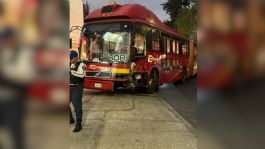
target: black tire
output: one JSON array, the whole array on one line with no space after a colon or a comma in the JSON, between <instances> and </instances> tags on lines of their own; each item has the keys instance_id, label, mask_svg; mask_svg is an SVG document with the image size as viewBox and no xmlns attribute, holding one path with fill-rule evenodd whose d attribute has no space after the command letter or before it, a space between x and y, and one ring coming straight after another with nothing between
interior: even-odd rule
<instances>
[{"instance_id":1,"label":"black tire","mask_svg":"<svg viewBox=\"0 0 265 149\"><path fill-rule=\"evenodd\" d=\"M154 92L158 92L159 88L159 75L157 71L155 70L153 70L150 75L150 80L152 81L150 85L149 82L147 82L148 86L147 85L146 92L149 94L153 94Z\"/></svg>"}]
</instances>

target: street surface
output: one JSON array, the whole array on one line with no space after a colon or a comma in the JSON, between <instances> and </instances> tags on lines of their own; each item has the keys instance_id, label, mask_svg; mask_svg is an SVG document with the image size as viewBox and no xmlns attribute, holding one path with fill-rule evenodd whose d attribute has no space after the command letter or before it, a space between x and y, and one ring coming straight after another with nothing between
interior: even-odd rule
<instances>
[{"instance_id":1,"label":"street surface","mask_svg":"<svg viewBox=\"0 0 265 149\"><path fill-rule=\"evenodd\" d=\"M158 93L160 97L161 97L169 104L183 117L195 128L197 128L197 82L196 78L191 78L184 84L179 83L175 85L171 84L167 84L160 87L159 93Z\"/></svg>"},{"instance_id":2,"label":"street surface","mask_svg":"<svg viewBox=\"0 0 265 149\"><path fill-rule=\"evenodd\" d=\"M90 90L84 90L83 103L84 114L83 117L83 129L81 132L74 134L71 132L74 126L72 124L70 128L71 138L71 149L197 149L197 142L196 131L194 125L196 122L194 114L194 110L187 110L194 107L192 98L185 102L185 98L191 98L192 94L187 94L188 89L184 87L185 85L179 87L168 86L162 86L160 92L152 95L142 93L138 93L133 95L125 91L110 92ZM197 81L190 80L190 86L195 82ZM186 103L185 108L177 109Z\"/></svg>"}]
</instances>

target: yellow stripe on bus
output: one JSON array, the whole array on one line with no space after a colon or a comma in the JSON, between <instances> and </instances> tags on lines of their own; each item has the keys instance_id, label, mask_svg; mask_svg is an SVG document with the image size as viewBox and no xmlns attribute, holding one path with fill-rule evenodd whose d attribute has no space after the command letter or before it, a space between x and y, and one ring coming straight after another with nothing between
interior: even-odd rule
<instances>
[{"instance_id":1,"label":"yellow stripe on bus","mask_svg":"<svg viewBox=\"0 0 265 149\"><path fill-rule=\"evenodd\" d=\"M114 68L112 71L112 73L123 73L128 74L129 73L129 69L119 68Z\"/></svg>"}]
</instances>

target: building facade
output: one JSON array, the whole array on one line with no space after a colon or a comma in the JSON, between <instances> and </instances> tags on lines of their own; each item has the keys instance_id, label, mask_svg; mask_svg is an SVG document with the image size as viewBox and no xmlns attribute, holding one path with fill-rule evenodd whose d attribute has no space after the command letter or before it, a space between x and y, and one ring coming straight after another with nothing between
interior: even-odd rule
<instances>
[{"instance_id":1,"label":"building facade","mask_svg":"<svg viewBox=\"0 0 265 149\"><path fill-rule=\"evenodd\" d=\"M80 33L81 33L80 29L83 25L83 1L81 0L69 0L70 6L70 28L70 35L69 35L71 43L70 42L72 49L77 51L78 46L80 38ZM74 29L74 30L72 29L76 27L74 26L79 26L79 29Z\"/></svg>"}]
</instances>

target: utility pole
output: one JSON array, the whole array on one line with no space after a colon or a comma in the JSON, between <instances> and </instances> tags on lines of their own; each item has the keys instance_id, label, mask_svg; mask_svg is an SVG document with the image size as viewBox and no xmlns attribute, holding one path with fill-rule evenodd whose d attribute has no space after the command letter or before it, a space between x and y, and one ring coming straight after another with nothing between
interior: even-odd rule
<instances>
[{"instance_id":1,"label":"utility pole","mask_svg":"<svg viewBox=\"0 0 265 149\"><path fill-rule=\"evenodd\" d=\"M89 5L87 1L88 0L82 0L83 2L83 21L85 21L85 17L89 14Z\"/></svg>"}]
</instances>

